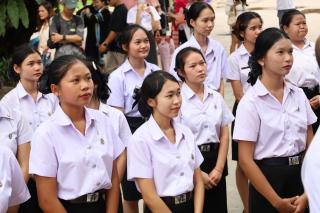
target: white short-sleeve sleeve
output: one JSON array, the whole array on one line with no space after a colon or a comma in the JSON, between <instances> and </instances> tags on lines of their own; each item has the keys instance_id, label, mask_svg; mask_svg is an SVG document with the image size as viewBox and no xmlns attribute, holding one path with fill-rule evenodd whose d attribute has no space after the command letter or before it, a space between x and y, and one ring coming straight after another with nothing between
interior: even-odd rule
<instances>
[{"instance_id":1,"label":"white short-sleeve sleeve","mask_svg":"<svg viewBox=\"0 0 320 213\"><path fill-rule=\"evenodd\" d=\"M257 141L259 133L260 119L258 114L253 104L250 100L244 96L240 101L237 109L235 122L235 126L233 135L233 139L237 140L241 140L255 142Z\"/></svg>"},{"instance_id":2,"label":"white short-sleeve sleeve","mask_svg":"<svg viewBox=\"0 0 320 213\"><path fill-rule=\"evenodd\" d=\"M136 23L136 6L132 7L134 8L129 9L128 13L127 14L127 22L128 24L132 24Z\"/></svg>"},{"instance_id":3,"label":"white short-sleeve sleeve","mask_svg":"<svg viewBox=\"0 0 320 213\"><path fill-rule=\"evenodd\" d=\"M197 145L195 143L195 168L193 169L199 168L202 163L204 159Z\"/></svg>"},{"instance_id":4,"label":"white short-sleeve sleeve","mask_svg":"<svg viewBox=\"0 0 320 213\"><path fill-rule=\"evenodd\" d=\"M221 126L224 127L230 124L234 119L234 117L232 113L226 104L222 96L219 93L219 98L221 103L222 113L222 119Z\"/></svg>"},{"instance_id":5,"label":"white short-sleeve sleeve","mask_svg":"<svg viewBox=\"0 0 320 213\"><path fill-rule=\"evenodd\" d=\"M301 92L304 97L306 107L307 117L307 125L311 125L317 121L317 118L310 105L309 101L303 92Z\"/></svg>"},{"instance_id":6,"label":"white short-sleeve sleeve","mask_svg":"<svg viewBox=\"0 0 320 213\"><path fill-rule=\"evenodd\" d=\"M112 133L113 131L112 136L113 134L112 139L113 139L112 142L113 140L114 153L113 160L114 160L124 151L125 147L118 135L117 136L113 130Z\"/></svg>"},{"instance_id":7,"label":"white short-sleeve sleeve","mask_svg":"<svg viewBox=\"0 0 320 213\"><path fill-rule=\"evenodd\" d=\"M17 130L17 139L18 145L24 144L30 142L31 142L32 136L32 130L30 126L31 125L28 125L27 121L22 115L21 118L19 122L18 121Z\"/></svg>"},{"instance_id":8,"label":"white short-sleeve sleeve","mask_svg":"<svg viewBox=\"0 0 320 213\"><path fill-rule=\"evenodd\" d=\"M120 73L116 73L117 70L110 75L108 83L108 86L110 89L111 90L110 95L107 101L107 104L111 106L117 107L124 108L125 103L124 94L125 96L124 85L123 87L124 82L121 80Z\"/></svg>"},{"instance_id":9,"label":"white short-sleeve sleeve","mask_svg":"<svg viewBox=\"0 0 320 213\"><path fill-rule=\"evenodd\" d=\"M224 49L223 50L221 54L221 78L226 78L226 73L229 72L230 67L229 69L229 67L227 55Z\"/></svg>"},{"instance_id":10,"label":"white short-sleeve sleeve","mask_svg":"<svg viewBox=\"0 0 320 213\"><path fill-rule=\"evenodd\" d=\"M229 67L229 69L227 73L226 74L226 78L229 80L241 80L241 78L239 70L239 61L237 59L235 54L231 54L228 59Z\"/></svg>"},{"instance_id":11,"label":"white short-sleeve sleeve","mask_svg":"<svg viewBox=\"0 0 320 213\"><path fill-rule=\"evenodd\" d=\"M153 6L149 6L151 12L155 21L159 21L161 18L157 11L156 10Z\"/></svg>"},{"instance_id":12,"label":"white short-sleeve sleeve","mask_svg":"<svg viewBox=\"0 0 320 213\"><path fill-rule=\"evenodd\" d=\"M128 156L127 164L128 180L132 180L135 178L153 178L153 172L152 168L153 168L151 161L151 154L146 142L142 141L144 140L139 140L133 136L131 141L129 142L127 154Z\"/></svg>"},{"instance_id":13,"label":"white short-sleeve sleeve","mask_svg":"<svg viewBox=\"0 0 320 213\"><path fill-rule=\"evenodd\" d=\"M129 146L128 145L128 141L131 139L132 135L129 125L124 115L123 114L122 112L121 115L119 117L119 125L120 127L119 136L125 147Z\"/></svg>"},{"instance_id":14,"label":"white short-sleeve sleeve","mask_svg":"<svg viewBox=\"0 0 320 213\"><path fill-rule=\"evenodd\" d=\"M29 174L35 174L40 176L51 177L57 177L58 163L55 151L53 144L55 141L53 136L49 134L47 130L48 126L44 123L37 129L33 136L31 144L31 148L29 166Z\"/></svg>"}]
</instances>

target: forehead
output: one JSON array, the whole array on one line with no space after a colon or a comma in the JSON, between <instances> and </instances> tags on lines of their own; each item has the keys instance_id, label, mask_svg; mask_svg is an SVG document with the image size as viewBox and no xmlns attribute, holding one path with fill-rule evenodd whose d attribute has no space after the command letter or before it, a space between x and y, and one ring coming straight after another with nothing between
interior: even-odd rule
<instances>
[{"instance_id":1,"label":"forehead","mask_svg":"<svg viewBox=\"0 0 320 213\"><path fill-rule=\"evenodd\" d=\"M25 62L37 60L41 60L41 58L39 54L35 52L36 53L32 53L27 56L24 61Z\"/></svg>"},{"instance_id":2,"label":"forehead","mask_svg":"<svg viewBox=\"0 0 320 213\"><path fill-rule=\"evenodd\" d=\"M68 71L66 72L65 77L79 76L84 75L90 74L90 72L86 65L85 65L81 62L76 62L76 63L69 67Z\"/></svg>"},{"instance_id":3,"label":"forehead","mask_svg":"<svg viewBox=\"0 0 320 213\"><path fill-rule=\"evenodd\" d=\"M176 90L180 89L180 87L178 83L170 80L166 80L164 84L163 85L162 89L161 89L160 93L164 93L172 91L176 91Z\"/></svg>"},{"instance_id":4,"label":"forehead","mask_svg":"<svg viewBox=\"0 0 320 213\"><path fill-rule=\"evenodd\" d=\"M215 16L215 15L212 10L208 8L204 8L200 13L198 18L214 18Z\"/></svg>"},{"instance_id":5,"label":"forehead","mask_svg":"<svg viewBox=\"0 0 320 213\"><path fill-rule=\"evenodd\" d=\"M291 20L291 22L305 20L305 17L301 14L297 14L293 16Z\"/></svg>"},{"instance_id":6,"label":"forehead","mask_svg":"<svg viewBox=\"0 0 320 213\"><path fill-rule=\"evenodd\" d=\"M188 64L192 63L196 61L203 60L203 57L201 56L202 55L196 52L192 52L186 56L185 59L186 64Z\"/></svg>"},{"instance_id":7,"label":"forehead","mask_svg":"<svg viewBox=\"0 0 320 213\"><path fill-rule=\"evenodd\" d=\"M255 18L251 19L248 23L248 27L257 25L261 25L262 24L259 18Z\"/></svg>"},{"instance_id":8,"label":"forehead","mask_svg":"<svg viewBox=\"0 0 320 213\"><path fill-rule=\"evenodd\" d=\"M270 50L274 50L282 48L289 49L293 48L292 47L291 42L289 39L285 38L281 38L281 39L274 43L272 47L271 46Z\"/></svg>"},{"instance_id":9,"label":"forehead","mask_svg":"<svg viewBox=\"0 0 320 213\"><path fill-rule=\"evenodd\" d=\"M139 29L133 33L132 40L141 39L147 38L147 34L141 29Z\"/></svg>"}]
</instances>

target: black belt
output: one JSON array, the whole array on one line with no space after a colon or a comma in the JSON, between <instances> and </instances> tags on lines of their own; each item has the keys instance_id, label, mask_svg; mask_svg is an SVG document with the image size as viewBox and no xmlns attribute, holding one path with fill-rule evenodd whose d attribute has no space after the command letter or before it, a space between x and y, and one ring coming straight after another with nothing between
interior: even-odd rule
<instances>
[{"instance_id":1,"label":"black belt","mask_svg":"<svg viewBox=\"0 0 320 213\"><path fill-rule=\"evenodd\" d=\"M267 158L260 160L256 160L255 162L259 165L268 165L272 166L281 165L287 165L291 166L302 165L303 158L304 156L304 152L302 152L298 154L293 156L285 157L279 157Z\"/></svg>"},{"instance_id":2,"label":"black belt","mask_svg":"<svg viewBox=\"0 0 320 213\"><path fill-rule=\"evenodd\" d=\"M175 196L161 197L162 200L168 205L178 205L184 203L186 203L192 199L193 195L193 191L189 191L191 192L188 192Z\"/></svg>"},{"instance_id":3,"label":"black belt","mask_svg":"<svg viewBox=\"0 0 320 213\"><path fill-rule=\"evenodd\" d=\"M206 144L198 145L198 147L201 153L202 152L210 152L218 149L220 145L220 143L208 143Z\"/></svg>"},{"instance_id":4,"label":"black belt","mask_svg":"<svg viewBox=\"0 0 320 213\"><path fill-rule=\"evenodd\" d=\"M69 203L75 204L90 203L95 203L99 201L101 199L105 200L106 190L107 189L102 189L93 193L89 193L81 196L77 198L70 200L63 200Z\"/></svg>"}]
</instances>

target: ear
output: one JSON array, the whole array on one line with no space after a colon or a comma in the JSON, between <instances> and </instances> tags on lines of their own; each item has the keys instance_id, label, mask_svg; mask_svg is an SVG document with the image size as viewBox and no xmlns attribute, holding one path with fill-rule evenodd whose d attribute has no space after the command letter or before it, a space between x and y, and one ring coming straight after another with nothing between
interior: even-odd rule
<instances>
[{"instance_id":1,"label":"ear","mask_svg":"<svg viewBox=\"0 0 320 213\"><path fill-rule=\"evenodd\" d=\"M185 74L184 73L181 69L177 69L177 74L178 74L183 77L185 78Z\"/></svg>"},{"instance_id":2,"label":"ear","mask_svg":"<svg viewBox=\"0 0 320 213\"><path fill-rule=\"evenodd\" d=\"M244 33L245 35L244 31L242 31L241 30L240 35L244 40Z\"/></svg>"},{"instance_id":3,"label":"ear","mask_svg":"<svg viewBox=\"0 0 320 213\"><path fill-rule=\"evenodd\" d=\"M190 20L190 24L194 29L195 25L195 20L191 19Z\"/></svg>"},{"instance_id":4,"label":"ear","mask_svg":"<svg viewBox=\"0 0 320 213\"><path fill-rule=\"evenodd\" d=\"M288 33L289 28L288 30L289 27L284 25L285 26L282 26L283 30L287 35Z\"/></svg>"},{"instance_id":5,"label":"ear","mask_svg":"<svg viewBox=\"0 0 320 213\"><path fill-rule=\"evenodd\" d=\"M128 48L126 44L122 44L121 46L124 51L127 52L128 52Z\"/></svg>"},{"instance_id":6,"label":"ear","mask_svg":"<svg viewBox=\"0 0 320 213\"><path fill-rule=\"evenodd\" d=\"M264 65L264 58L263 58L261 59L260 59L257 61L260 66L263 67Z\"/></svg>"},{"instance_id":7,"label":"ear","mask_svg":"<svg viewBox=\"0 0 320 213\"><path fill-rule=\"evenodd\" d=\"M150 97L147 101L147 104L152 108L156 107L156 100L151 98Z\"/></svg>"},{"instance_id":8,"label":"ear","mask_svg":"<svg viewBox=\"0 0 320 213\"><path fill-rule=\"evenodd\" d=\"M55 96L59 97L59 86L55 84L51 84L50 87L52 92Z\"/></svg>"},{"instance_id":9,"label":"ear","mask_svg":"<svg viewBox=\"0 0 320 213\"><path fill-rule=\"evenodd\" d=\"M13 68L15 72L15 73L20 74L21 73L21 69L16 63L15 65L14 63Z\"/></svg>"}]
</instances>

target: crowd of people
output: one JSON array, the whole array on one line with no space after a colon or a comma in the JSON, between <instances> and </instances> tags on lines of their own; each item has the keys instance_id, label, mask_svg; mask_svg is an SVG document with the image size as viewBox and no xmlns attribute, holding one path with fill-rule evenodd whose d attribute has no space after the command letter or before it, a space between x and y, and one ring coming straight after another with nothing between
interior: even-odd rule
<instances>
[{"instance_id":1,"label":"crowd of people","mask_svg":"<svg viewBox=\"0 0 320 213\"><path fill-rule=\"evenodd\" d=\"M296 213L320 211L319 156L319 141L320 91L320 36L316 44L306 38L308 31L305 14L296 9L278 10L280 27L263 29L263 18L258 13L246 10L246 1L233 0L230 11L240 5L242 9L230 27L233 41L232 48L233 52L228 55L221 43L211 37L215 21L215 12L211 5L203 1L175 1L175 12L168 12L169 2L145 1L139 0L131 7L118 0L92 0L92 4L85 6L76 12L77 0L62 0L62 12L56 13L49 1L39 4L39 23L29 43L15 48L8 74L18 84L0 100L0 164L0 212L17 213L83 213L139 213L138 201L143 199L143 212L175 213L228 212L226 176L229 175L227 157L231 140L232 160L237 162L235 177L244 213ZM226 104L224 98L224 83L231 83L235 103L231 111Z\"/></svg>"}]
</instances>

